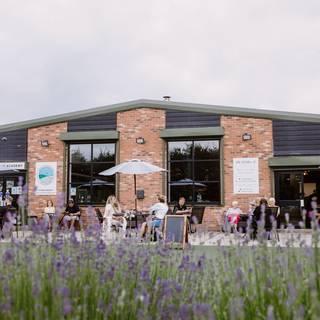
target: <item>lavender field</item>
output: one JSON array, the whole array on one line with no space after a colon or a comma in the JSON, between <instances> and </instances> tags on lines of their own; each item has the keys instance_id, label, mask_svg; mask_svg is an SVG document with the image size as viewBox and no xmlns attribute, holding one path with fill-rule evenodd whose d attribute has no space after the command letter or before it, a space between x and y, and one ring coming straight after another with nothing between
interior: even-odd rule
<instances>
[{"instance_id":1,"label":"lavender field","mask_svg":"<svg viewBox=\"0 0 320 320\"><path fill-rule=\"evenodd\" d=\"M88 230L80 242L72 233L68 239L58 234L54 235L51 242L46 241L46 237L35 235L22 241L15 241L0 244L0 319L271 319L319 319L320 311L320 252L318 246L305 247L303 241L300 248L292 248L289 242L286 248L268 247L263 240L258 246L200 247L195 246L184 251L170 248L163 244L139 243L134 239L126 239L106 244L95 230ZM318 231L314 231L314 243L317 243Z\"/></svg>"}]
</instances>

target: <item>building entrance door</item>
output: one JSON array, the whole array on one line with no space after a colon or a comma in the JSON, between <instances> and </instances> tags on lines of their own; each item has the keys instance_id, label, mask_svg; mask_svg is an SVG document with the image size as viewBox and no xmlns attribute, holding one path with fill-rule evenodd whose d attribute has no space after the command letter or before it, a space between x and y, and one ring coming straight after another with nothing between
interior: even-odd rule
<instances>
[{"instance_id":1,"label":"building entrance door","mask_svg":"<svg viewBox=\"0 0 320 320\"><path fill-rule=\"evenodd\" d=\"M279 171L275 173L275 196L277 203L281 209L280 220L280 224L286 225L286 221L285 214L288 213L289 215L289 223L293 224L295 227L299 227L299 222L303 220L302 217L302 209L304 205L304 171Z\"/></svg>"},{"instance_id":2,"label":"building entrance door","mask_svg":"<svg viewBox=\"0 0 320 320\"><path fill-rule=\"evenodd\" d=\"M13 204L17 209L18 205L17 201L19 196L22 192L22 188L21 183L24 184L25 182L25 175L24 173L12 174L7 173L4 173L0 174L0 201L5 199L6 195L10 195L13 199Z\"/></svg>"}]
</instances>

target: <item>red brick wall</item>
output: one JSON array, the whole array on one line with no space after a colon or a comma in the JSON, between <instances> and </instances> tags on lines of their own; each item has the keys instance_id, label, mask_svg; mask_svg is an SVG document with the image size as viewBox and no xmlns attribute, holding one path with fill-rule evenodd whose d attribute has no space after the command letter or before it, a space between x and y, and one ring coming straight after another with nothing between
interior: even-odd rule
<instances>
[{"instance_id":1,"label":"red brick wall","mask_svg":"<svg viewBox=\"0 0 320 320\"><path fill-rule=\"evenodd\" d=\"M117 117L117 128L120 133L119 144L119 163L132 159L142 159L153 164L161 167L165 167L164 157L165 147L165 143L160 137L160 133L161 129L165 128L165 111L156 109L142 108L123 112L118 112ZM164 192L163 177L165 173L155 173L139 176L137 176L137 189L144 189L145 193L145 200L138 200L138 209L147 208L156 201L155 195ZM134 191L133 176L121 174L119 177L118 188L118 193L119 199L125 208L134 208ZM135 142L137 137L143 137L145 140L145 144L140 145Z\"/></svg>"},{"instance_id":2,"label":"red brick wall","mask_svg":"<svg viewBox=\"0 0 320 320\"><path fill-rule=\"evenodd\" d=\"M34 194L35 184L35 162L57 162L57 196L60 192L60 198L62 192L65 192L64 177L64 171L65 165L64 160L64 143L59 138L60 133L67 131L67 122L28 129L28 148L27 157L29 165L28 174L28 211L29 215L32 214L40 215L45 207L47 199L52 199L56 205L57 201L56 196L38 196ZM41 140L49 140L49 147L41 147Z\"/></svg>"},{"instance_id":3,"label":"red brick wall","mask_svg":"<svg viewBox=\"0 0 320 320\"><path fill-rule=\"evenodd\" d=\"M205 214L204 221L209 224L212 228L217 229L223 210L228 208L234 200L238 201L241 208L244 212L247 212L249 202L258 197L270 197L272 190L271 170L268 165L268 160L273 154L272 120L248 118L229 116L221 116L221 125L224 129L225 134L223 139L224 147L224 152L223 156L224 162L224 200L225 206L221 208L207 209ZM259 183L260 193L255 195L233 194L233 159L243 157L259 157ZM252 133L252 140L246 141L242 141L242 135L247 132Z\"/></svg>"},{"instance_id":4,"label":"red brick wall","mask_svg":"<svg viewBox=\"0 0 320 320\"><path fill-rule=\"evenodd\" d=\"M226 116L221 116L221 125L224 129L223 148L223 158L224 166L223 170L224 188L224 193L222 201L224 201L224 206L207 206L203 218L203 224L202 229L211 230L220 230L222 222L222 213L231 206L232 201L237 200L242 210L247 213L249 202L259 197L270 197L272 189L271 171L268 165L268 160L273 154L272 124L271 120ZM233 158L241 158L244 157L259 157L259 180L260 194L253 195L233 194ZM242 135L247 132L252 133L252 140L248 141L242 141Z\"/></svg>"},{"instance_id":5,"label":"red brick wall","mask_svg":"<svg viewBox=\"0 0 320 320\"><path fill-rule=\"evenodd\" d=\"M225 187L225 201L226 205L230 205L233 200L237 200L244 209L247 209L249 200L253 200L257 197L271 197L271 172L268 164L268 160L273 154L272 124L271 120L224 116L220 119L225 131L224 142L224 167L225 175L224 179ZM255 157L259 158L259 183L260 193L256 195L233 195L233 158L240 158L242 157ZM246 141L242 141L242 135L247 132L252 133L252 140Z\"/></svg>"},{"instance_id":6,"label":"red brick wall","mask_svg":"<svg viewBox=\"0 0 320 320\"><path fill-rule=\"evenodd\" d=\"M272 156L273 143L272 138L272 121L268 120L228 116L221 116L221 125L224 129L225 133L223 140L224 178L224 196L225 206L217 206L207 207L204 216L204 223L207 229L216 230L220 227L222 211L229 206L233 200L238 200L243 211L247 211L249 201L259 196L269 197L271 193L271 172L268 166L268 158ZM150 107L121 112L117 112L117 129L120 133L118 145L118 163L135 158L144 160L159 166L166 167L165 153L166 143L160 137L160 132L165 126L165 111ZM35 196L33 192L35 179L35 161L58 161L58 180L57 186L58 192L65 192L67 187L63 185L64 177L64 143L59 140L60 133L67 131L67 123L61 123L53 125L29 129L28 134L29 189L29 212L39 214L42 210L48 197L42 196ZM233 195L233 158L239 157L259 157L260 194L254 195ZM156 195L165 192L165 174L159 173L137 176L137 189L145 189L145 199L138 201L138 209L146 209L156 201ZM132 175L120 175L117 181L117 195L124 209L134 208L134 188ZM252 141L242 141L242 134L249 131L252 135ZM49 140L50 146L46 148L41 147L40 140ZM140 145L135 142L137 137L143 137L146 144ZM83 221L86 225L89 221L84 208Z\"/></svg>"}]
</instances>

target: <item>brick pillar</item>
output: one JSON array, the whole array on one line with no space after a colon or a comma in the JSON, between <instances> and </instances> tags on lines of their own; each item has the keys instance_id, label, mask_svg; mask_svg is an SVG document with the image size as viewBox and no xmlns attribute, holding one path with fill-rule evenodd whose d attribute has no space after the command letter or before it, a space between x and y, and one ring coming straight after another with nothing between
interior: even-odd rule
<instances>
[{"instance_id":1,"label":"brick pillar","mask_svg":"<svg viewBox=\"0 0 320 320\"><path fill-rule=\"evenodd\" d=\"M40 215L46 204L47 199L52 199L56 205L57 201L56 196L36 196L34 192L35 186L35 162L57 162L57 194L65 192L64 179L64 143L59 138L60 133L67 131L67 122L28 129L28 148L27 157L29 165L28 174L28 210L29 214L33 214ZM49 144L49 147L41 147L41 140L48 140Z\"/></svg>"},{"instance_id":2,"label":"brick pillar","mask_svg":"<svg viewBox=\"0 0 320 320\"><path fill-rule=\"evenodd\" d=\"M220 119L225 131L224 142L224 182L225 202L226 206L230 206L233 200L237 200L243 210L247 210L249 202L257 197L270 197L272 190L271 171L268 165L268 160L273 154L273 147L272 124L271 120L225 116L224 116ZM255 195L238 195L233 194L233 158L254 157L259 158L259 185L260 193ZM242 141L242 135L248 131L252 136L252 140L246 141Z\"/></svg>"},{"instance_id":3,"label":"brick pillar","mask_svg":"<svg viewBox=\"0 0 320 320\"><path fill-rule=\"evenodd\" d=\"M161 129L165 128L165 111L156 109L146 108L141 108L123 112L118 112L117 117L117 128L120 134L119 145L119 163L133 159L140 159L161 167L165 167L164 155L165 147L165 143L160 137L160 133ZM154 173L145 175L137 176L137 189L144 189L145 193L145 200L138 200L138 209L147 208L156 201L155 195L164 192L164 186L163 181L164 173ZM119 199L124 208L134 208L134 191L133 176L129 175L119 174L119 186L118 191ZM135 142L137 137L143 137L145 140L145 144L140 145Z\"/></svg>"},{"instance_id":4,"label":"brick pillar","mask_svg":"<svg viewBox=\"0 0 320 320\"><path fill-rule=\"evenodd\" d=\"M272 190L271 170L268 165L268 160L273 154L272 120L227 116L221 116L221 125L224 129L223 150L222 148L224 163L223 162L224 196L224 201L225 205L221 207L207 207L204 216L204 221L208 229L219 230L221 226L223 211L231 206L232 201L237 200L242 210L247 213L249 202L257 197L270 197ZM259 157L259 185L260 193L255 195L237 194L233 194L233 158L240 158L243 157ZM252 133L252 140L248 141L242 141L242 135L247 132Z\"/></svg>"}]
</instances>

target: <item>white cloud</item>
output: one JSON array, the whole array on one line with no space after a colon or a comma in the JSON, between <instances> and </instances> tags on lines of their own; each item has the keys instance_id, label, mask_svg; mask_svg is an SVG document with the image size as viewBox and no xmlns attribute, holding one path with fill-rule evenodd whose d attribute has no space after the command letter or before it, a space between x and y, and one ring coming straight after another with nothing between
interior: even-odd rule
<instances>
[{"instance_id":1,"label":"white cloud","mask_svg":"<svg viewBox=\"0 0 320 320\"><path fill-rule=\"evenodd\" d=\"M78 0L1 0L0 8L0 124L139 98L151 98L160 99L163 94L170 94L174 100L240 106L272 108L283 110L320 113L320 93L318 89L320 81L319 41L320 25L320 2L315 0L305 2L294 0L193 1L189 0L86 1Z\"/></svg>"}]
</instances>

